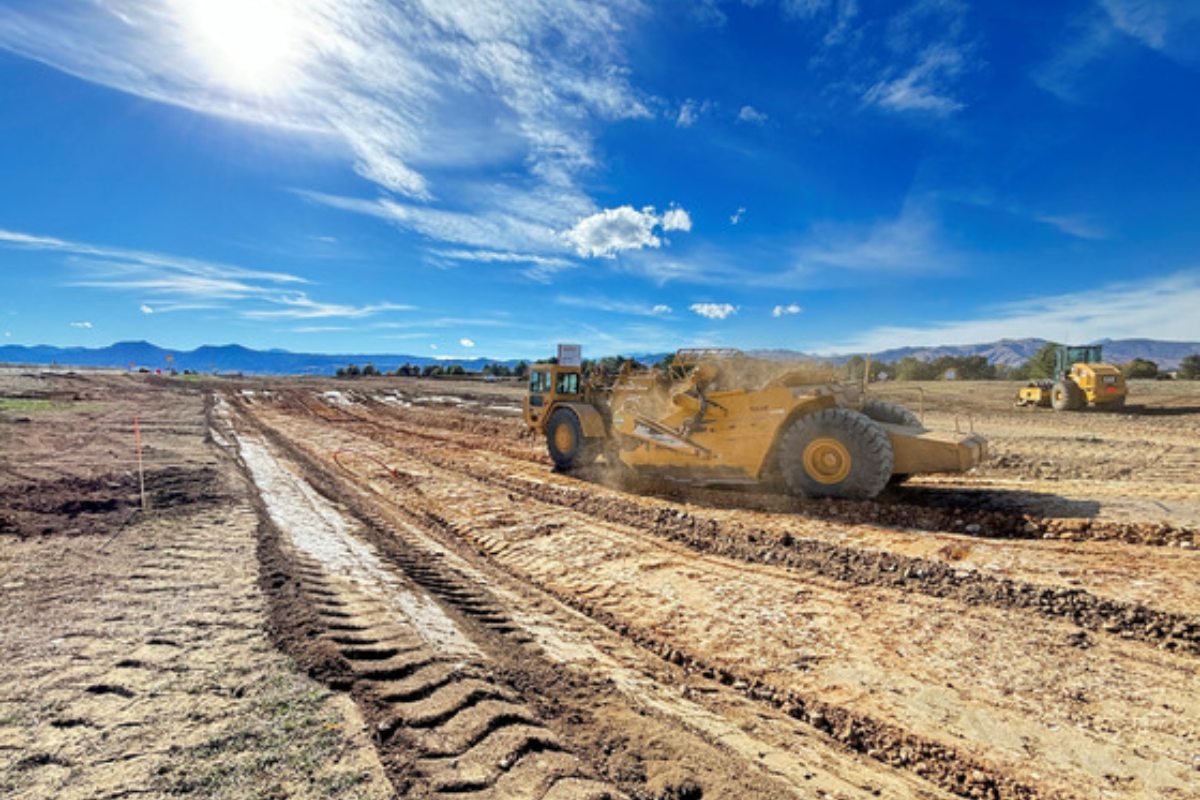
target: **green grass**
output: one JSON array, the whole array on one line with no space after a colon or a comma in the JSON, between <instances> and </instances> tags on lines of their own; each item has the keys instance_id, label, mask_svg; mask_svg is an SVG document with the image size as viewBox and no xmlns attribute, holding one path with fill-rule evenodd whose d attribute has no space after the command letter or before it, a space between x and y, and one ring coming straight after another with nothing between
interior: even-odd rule
<instances>
[{"instance_id":1,"label":"green grass","mask_svg":"<svg viewBox=\"0 0 1200 800\"><path fill-rule=\"evenodd\" d=\"M361 772L330 768L344 752L346 742L339 715L329 706L330 692L289 670L258 677L245 690L246 703L238 713L229 715L219 731L205 741L182 750L173 757L170 770L159 776L158 788L168 794L223 800L279 797L295 793L287 788L305 787L299 795L308 798L340 798L347 800L359 795L353 788L365 779Z\"/></svg>"},{"instance_id":2,"label":"green grass","mask_svg":"<svg viewBox=\"0 0 1200 800\"><path fill-rule=\"evenodd\" d=\"M101 404L90 402L82 402L60 401L32 398L16 398L0 397L0 413L6 412L16 414L32 414L65 411L77 412L94 410L100 408Z\"/></svg>"},{"instance_id":3,"label":"green grass","mask_svg":"<svg viewBox=\"0 0 1200 800\"><path fill-rule=\"evenodd\" d=\"M22 398L0 398L0 412L26 413L36 413L40 412L58 410L66 406L65 404L47 400Z\"/></svg>"}]
</instances>

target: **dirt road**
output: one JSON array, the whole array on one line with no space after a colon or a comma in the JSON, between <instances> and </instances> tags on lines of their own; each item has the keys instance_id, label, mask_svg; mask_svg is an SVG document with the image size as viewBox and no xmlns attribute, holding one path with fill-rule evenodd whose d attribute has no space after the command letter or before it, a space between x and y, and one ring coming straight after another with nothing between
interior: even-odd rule
<instances>
[{"instance_id":1,"label":"dirt road","mask_svg":"<svg viewBox=\"0 0 1200 800\"><path fill-rule=\"evenodd\" d=\"M1128 413L1067 415L1011 409L1004 385L928 385L923 403L930 425L955 425L954 410L967 410L991 443L993 460L969 476L920 478L869 503L805 502L765 492L693 489L661 483L616 484L601 470L568 477L552 472L543 444L521 431L516 387L388 379L377 381L279 381L204 388L137 385L189 423L190 460L171 458L171 468L205 476L206 498L180 503L173 531L244 530L227 545L244 572L258 568L260 592L242 595L249 641L274 642L291 660L264 659L305 672L331 692L322 701L346 739L337 758L363 758L356 792L390 790L405 796L715 798L719 797L984 798L1200 797L1200 596L1196 531L1200 512L1200 402L1183 387L1148 387ZM10 511L6 552L80 539L59 528L32 534L30 510ZM27 738L9 748L26 759L7 778L50 775L51 765L26 763L43 728L7 724ZM26 675L51 669L10 646ZM133 515L118 543L152 521ZM31 618L13 624L28 640ZM48 485L54 474L21 476Z\"/></svg>"}]
</instances>

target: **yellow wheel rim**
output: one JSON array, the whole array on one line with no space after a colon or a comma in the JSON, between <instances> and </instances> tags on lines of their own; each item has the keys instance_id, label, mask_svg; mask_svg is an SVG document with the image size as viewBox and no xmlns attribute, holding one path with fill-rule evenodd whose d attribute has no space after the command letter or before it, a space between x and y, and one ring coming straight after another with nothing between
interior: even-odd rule
<instances>
[{"instance_id":1,"label":"yellow wheel rim","mask_svg":"<svg viewBox=\"0 0 1200 800\"><path fill-rule=\"evenodd\" d=\"M553 435L554 443L557 450L561 453L569 453L574 445L574 435L570 425L565 423L557 426Z\"/></svg>"},{"instance_id":2,"label":"yellow wheel rim","mask_svg":"<svg viewBox=\"0 0 1200 800\"><path fill-rule=\"evenodd\" d=\"M851 456L845 446L839 441L829 438L819 438L808 444L803 453L803 463L805 471L810 477L820 483L829 485L841 482L849 475L851 468Z\"/></svg>"}]
</instances>

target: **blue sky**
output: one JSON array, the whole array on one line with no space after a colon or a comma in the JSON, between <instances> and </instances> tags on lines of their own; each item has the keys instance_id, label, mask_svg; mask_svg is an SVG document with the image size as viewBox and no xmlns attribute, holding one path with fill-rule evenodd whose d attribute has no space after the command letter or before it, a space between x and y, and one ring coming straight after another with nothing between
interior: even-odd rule
<instances>
[{"instance_id":1,"label":"blue sky","mask_svg":"<svg viewBox=\"0 0 1200 800\"><path fill-rule=\"evenodd\" d=\"M973 3L962 0L660 0L0 0L0 343L100 346L128 338L180 349L230 342L303 351L506 357L550 355L556 342L579 342L594 356L712 345L841 353L1035 336L1076 342L1118 337L1200 340L1200 2L1161 0Z\"/></svg>"}]
</instances>

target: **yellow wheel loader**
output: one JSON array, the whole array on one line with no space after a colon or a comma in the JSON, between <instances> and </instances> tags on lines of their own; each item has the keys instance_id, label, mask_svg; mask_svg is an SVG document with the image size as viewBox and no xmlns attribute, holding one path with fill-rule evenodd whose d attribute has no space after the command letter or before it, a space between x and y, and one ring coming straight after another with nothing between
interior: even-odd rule
<instances>
[{"instance_id":1,"label":"yellow wheel loader","mask_svg":"<svg viewBox=\"0 0 1200 800\"><path fill-rule=\"evenodd\" d=\"M1127 395L1127 383L1119 368L1103 361L1102 347L1098 345L1072 347L1060 346L1055 352L1055 380L1032 381L1019 390L1015 400L1016 406L1051 407L1057 411L1079 410L1091 405L1098 408L1119 409L1125 406Z\"/></svg>"},{"instance_id":2,"label":"yellow wheel loader","mask_svg":"<svg viewBox=\"0 0 1200 800\"><path fill-rule=\"evenodd\" d=\"M776 363L746 357L736 350L679 350L669 371L633 370L628 363L610 386L584 381L579 366L541 364L533 366L524 409L526 424L545 437L549 453L557 469L568 471L588 465L601 455L641 474L700 484L781 483L793 493L805 497L872 498L888 484L919 473L967 471L986 458L986 440L976 434L930 432L912 412L899 405L861 397L856 391L806 369L783 369Z\"/></svg>"}]
</instances>

